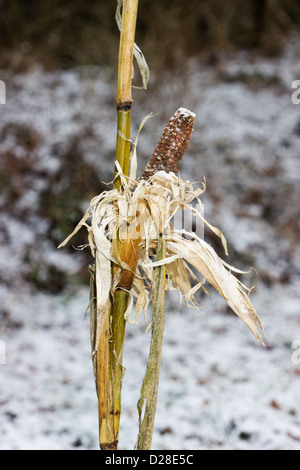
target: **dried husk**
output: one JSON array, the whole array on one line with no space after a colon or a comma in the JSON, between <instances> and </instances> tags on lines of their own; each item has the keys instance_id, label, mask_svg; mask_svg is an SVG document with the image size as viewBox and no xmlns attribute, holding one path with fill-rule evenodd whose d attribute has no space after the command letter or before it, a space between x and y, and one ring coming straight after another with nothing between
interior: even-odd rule
<instances>
[{"instance_id":1,"label":"dried husk","mask_svg":"<svg viewBox=\"0 0 300 470\"><path fill-rule=\"evenodd\" d=\"M261 322L249 298L250 289L241 283L233 273L243 272L230 266L218 256L211 246L192 232L174 229L171 220L177 211L188 210L195 216L200 218L222 241L226 254L227 250L226 240L221 231L207 222L199 211L190 204L195 198L201 206L199 197L205 190L205 184L195 189L192 183L183 180L173 173L159 172L150 177L148 181L142 180L137 181L132 178L127 178L119 171L118 175L122 182L122 191L112 190L106 191L93 199L86 213L73 232L60 246L63 246L83 225L88 229L90 249L96 258L97 300L97 310L99 330L96 336L98 341L101 333L101 327L109 299L109 294L114 291L118 280L111 278L112 263L118 265L121 271L129 268L113 251L113 242L121 232L123 237L134 240L138 214L142 223L143 236L140 241L139 254L132 287L130 291L131 299L126 314L127 321L135 322L142 311L146 313L151 295L154 268L165 263L167 275L166 290L176 289L181 293L187 305L199 308L194 298L195 292L200 288L207 292L204 286L205 280L224 298L232 309L248 327L258 340L262 342L258 329L263 329ZM166 243L166 258L158 262L153 262L153 255L156 251L158 238L162 234ZM189 267L195 268L203 278L197 279ZM132 320L130 315L135 301L136 315ZM91 217L91 224L86 223Z\"/></svg>"}]
</instances>

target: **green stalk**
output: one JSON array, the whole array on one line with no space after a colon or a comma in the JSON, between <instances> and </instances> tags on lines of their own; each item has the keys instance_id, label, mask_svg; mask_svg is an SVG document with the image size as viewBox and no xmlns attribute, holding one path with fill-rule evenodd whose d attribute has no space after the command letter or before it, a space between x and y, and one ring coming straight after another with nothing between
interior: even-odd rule
<instances>
[{"instance_id":1,"label":"green stalk","mask_svg":"<svg viewBox=\"0 0 300 470\"><path fill-rule=\"evenodd\" d=\"M119 426L121 410L121 392L123 373L122 362L126 323L124 317L128 304L130 286L119 284L115 291L109 318L109 334L103 335L103 341L107 343L102 348L104 352L108 350L108 363L101 365L108 372L102 375L103 381L99 386L98 398L99 402L100 448L105 449L111 449L116 450L118 445ZM134 42L138 7L138 0L124 0L123 4L119 54L118 79L117 99L118 121L115 162L119 162L122 171L127 177L129 171L131 116L131 108L132 100L131 91ZM127 261L127 256L131 257L131 249L121 255L122 245L118 239L113 241L114 248L119 254L119 259L130 265ZM121 191L121 183L120 178L115 178L115 187ZM100 410L101 398L104 394L106 400L103 410ZM113 277L116 273L117 266L113 266Z\"/></svg>"},{"instance_id":2,"label":"green stalk","mask_svg":"<svg viewBox=\"0 0 300 470\"><path fill-rule=\"evenodd\" d=\"M124 108L118 109L117 139L116 146L116 156L115 160L119 162L121 168L124 175L128 176L129 170L130 141L131 131L131 107L128 109ZM119 191L121 188L121 181L118 176L115 180L115 186ZM117 173L117 169L115 167L115 174Z\"/></svg>"},{"instance_id":3,"label":"green stalk","mask_svg":"<svg viewBox=\"0 0 300 470\"><path fill-rule=\"evenodd\" d=\"M152 312L152 331L150 349L147 367L141 389L140 396L137 406L139 415L139 430L137 442L137 450L150 450L152 441L157 402L160 372L160 368L164 329L164 315L165 293L165 284L166 270L165 265L155 268L153 287ZM161 235L158 240L157 257L157 261L163 260L166 256L166 243ZM145 401L145 407L144 416L142 419L142 409Z\"/></svg>"},{"instance_id":4,"label":"green stalk","mask_svg":"<svg viewBox=\"0 0 300 470\"><path fill-rule=\"evenodd\" d=\"M121 29L119 56L118 81L117 98L118 122L116 149L116 156L115 160L119 162L122 172L127 176L129 169L130 140L131 122L131 112L132 96L131 92L132 84L132 72L134 44L137 17L138 5L138 0L123 0L122 24ZM120 190L121 183L118 177L115 181L115 187Z\"/></svg>"}]
</instances>

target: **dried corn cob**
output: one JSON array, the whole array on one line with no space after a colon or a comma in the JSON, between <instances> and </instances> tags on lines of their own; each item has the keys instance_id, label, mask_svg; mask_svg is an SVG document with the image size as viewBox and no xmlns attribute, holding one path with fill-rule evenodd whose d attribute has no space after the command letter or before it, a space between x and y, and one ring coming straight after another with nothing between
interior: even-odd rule
<instances>
[{"instance_id":1,"label":"dried corn cob","mask_svg":"<svg viewBox=\"0 0 300 470\"><path fill-rule=\"evenodd\" d=\"M184 108L179 108L169 121L163 132L162 136L153 153L151 158L144 171L142 178L146 180L162 169L168 173L173 171L176 175L179 171L179 166L183 156L187 148L188 147L196 116L194 113Z\"/></svg>"}]
</instances>

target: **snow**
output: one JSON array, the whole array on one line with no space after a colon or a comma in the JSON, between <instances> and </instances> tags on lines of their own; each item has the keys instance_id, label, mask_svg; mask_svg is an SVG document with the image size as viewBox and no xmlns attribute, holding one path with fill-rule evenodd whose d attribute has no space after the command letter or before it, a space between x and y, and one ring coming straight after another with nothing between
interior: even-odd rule
<instances>
[{"instance_id":1,"label":"snow","mask_svg":"<svg viewBox=\"0 0 300 470\"><path fill-rule=\"evenodd\" d=\"M193 112L183 107L180 107L178 110L180 114L181 114L186 117L189 117L190 116L195 118L196 116L197 115Z\"/></svg>"},{"instance_id":2,"label":"snow","mask_svg":"<svg viewBox=\"0 0 300 470\"><path fill-rule=\"evenodd\" d=\"M294 360L292 344L300 338L299 180L300 176L299 137L300 108L291 103L291 83L300 76L300 64L293 41L282 57L271 59L254 59L244 55L224 59L216 69L205 67L194 58L181 73L160 82L156 79L144 92L136 91L133 129L137 129L143 117L151 110L160 114L146 123L139 138L138 153L140 174L154 148L165 124L182 103L198 115L195 128L180 176L193 181L206 179L207 189L202 198L207 220L222 229L229 243L229 263L242 269L256 268L242 280L256 287L250 295L266 330L265 347L259 345L244 324L227 309L225 302L210 290L212 295L200 298L202 312L181 306L176 298L167 296L164 346L153 449L209 450L300 450L300 365ZM13 76L4 71L0 75L6 84L7 96L6 105L1 105L2 119L1 129L11 122L32 126L39 139L33 154L36 178L18 202L18 211L25 211L29 218L23 219L9 212L1 202L0 295L0 339L6 345L6 364L0 365L1 450L40 449L98 449L97 402L90 353L89 320L85 315L89 300L88 286L71 284L56 296L39 292L23 280L24 256L28 248L34 246L44 263L54 265L72 275L82 268L78 252L58 251L44 240L48 221L33 214L40 192L62 164L54 148L67 147L68 140L86 128L93 129L91 136L87 133L80 143L86 161L93 164L101 179L111 180L115 140L114 81L106 69L89 67L53 73L37 69L30 74ZM137 402L147 359L150 335L141 317L138 325L128 324L124 355L125 375L123 385L120 449L134 449L138 429ZM12 151L17 158L24 158L24 149L11 134L0 142L0 152Z\"/></svg>"}]
</instances>

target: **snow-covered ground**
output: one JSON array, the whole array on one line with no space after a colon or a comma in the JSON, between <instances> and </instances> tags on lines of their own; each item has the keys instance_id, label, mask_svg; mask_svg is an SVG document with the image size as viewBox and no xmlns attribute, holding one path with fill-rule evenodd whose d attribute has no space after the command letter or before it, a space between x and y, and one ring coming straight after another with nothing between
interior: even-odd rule
<instances>
[{"instance_id":1,"label":"snow-covered ground","mask_svg":"<svg viewBox=\"0 0 300 470\"><path fill-rule=\"evenodd\" d=\"M161 376L153 449L191 449L300 450L300 252L299 248L300 220L300 158L300 107L291 103L292 82L300 78L300 61L297 55L297 42L291 41L282 57L262 60L245 55L221 57L216 66L204 65L194 59L176 74L152 77L148 91L134 91L133 136L145 114L158 113L144 127L138 143L139 169L141 173L159 138L166 121L181 105L197 113L197 120L189 149L183 160L181 176L192 181L202 181L206 176L207 190L203 197L206 219L223 230L229 245L228 262L243 269L252 266L256 269L242 280L256 287L251 296L266 331L265 347L260 345L241 321L229 312L224 301L211 291L212 297L201 297L202 312L178 306L178 300L168 296ZM53 266L71 277L82 269L85 261L77 251L57 250L47 235L53 228L41 209L40 196L57 175L66 171L60 156L71 141L79 137L76 149L95 170L99 180L112 181L115 138L115 81L110 70L89 67L70 71L46 73L38 69L27 75L14 75L2 70L0 77L7 85L6 105L1 105L0 146L1 159L0 266L0 363L0 408L1 412L0 449L98 449L97 406L90 354L89 321L85 316L89 295L87 286L72 284L55 294L38 291L28 280L28 261ZM136 405L147 359L149 336L142 317L138 325L128 324L124 356L123 409L120 434L120 449L133 449L136 440L138 424ZM3 169L11 171L8 182L3 175ZM9 166L10 162L21 169L15 173ZM32 129L28 134L20 136L21 129ZM82 200L82 212L88 203Z\"/></svg>"}]
</instances>

